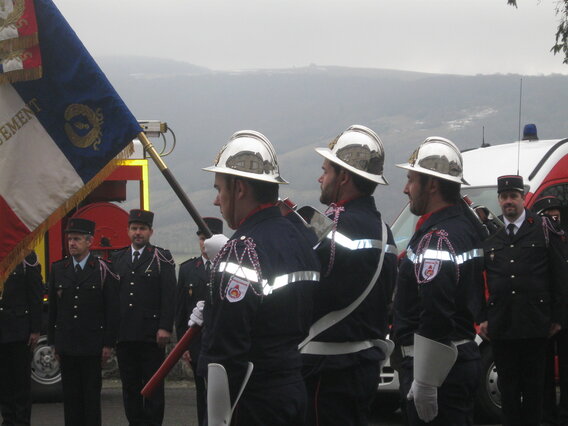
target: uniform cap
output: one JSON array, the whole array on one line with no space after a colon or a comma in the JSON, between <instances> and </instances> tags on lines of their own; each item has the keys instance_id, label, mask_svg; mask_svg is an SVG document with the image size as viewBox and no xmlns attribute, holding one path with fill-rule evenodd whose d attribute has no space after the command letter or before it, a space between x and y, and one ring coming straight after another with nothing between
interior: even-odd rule
<instances>
[{"instance_id":1,"label":"uniform cap","mask_svg":"<svg viewBox=\"0 0 568 426\"><path fill-rule=\"evenodd\" d=\"M128 224L135 222L140 223L147 225L151 228L153 224L154 212L138 209L131 209L129 215Z\"/></svg>"},{"instance_id":2,"label":"uniform cap","mask_svg":"<svg viewBox=\"0 0 568 426\"><path fill-rule=\"evenodd\" d=\"M78 233L83 234L94 235L95 231L95 222L87 219L81 218L70 218L67 223L67 226L64 232L67 233Z\"/></svg>"},{"instance_id":3,"label":"uniform cap","mask_svg":"<svg viewBox=\"0 0 568 426\"><path fill-rule=\"evenodd\" d=\"M523 180L522 176L514 175L505 175L497 178L498 187L497 190L498 193L505 191L515 190L524 193L524 189Z\"/></svg>"},{"instance_id":4,"label":"uniform cap","mask_svg":"<svg viewBox=\"0 0 568 426\"><path fill-rule=\"evenodd\" d=\"M546 210L555 208L559 210L562 206L561 200L554 196L545 196L540 198L536 201L532 207L532 211L540 215L547 211Z\"/></svg>"},{"instance_id":5,"label":"uniform cap","mask_svg":"<svg viewBox=\"0 0 568 426\"><path fill-rule=\"evenodd\" d=\"M360 125L352 125L332 141L327 148L315 148L316 152L332 162L366 179L379 184L387 185L388 183L383 175L383 168L385 155L383 143L377 134L370 128Z\"/></svg>"}]
</instances>

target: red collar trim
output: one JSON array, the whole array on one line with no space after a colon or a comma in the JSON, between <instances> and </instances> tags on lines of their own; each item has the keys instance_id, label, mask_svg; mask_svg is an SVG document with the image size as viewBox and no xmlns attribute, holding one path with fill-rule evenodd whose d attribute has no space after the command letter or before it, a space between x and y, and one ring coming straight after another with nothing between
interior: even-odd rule
<instances>
[{"instance_id":1,"label":"red collar trim","mask_svg":"<svg viewBox=\"0 0 568 426\"><path fill-rule=\"evenodd\" d=\"M266 203L260 205L249 212L239 223L237 227L238 228L249 218L253 215L265 209L276 206L278 204L276 203Z\"/></svg>"},{"instance_id":2,"label":"red collar trim","mask_svg":"<svg viewBox=\"0 0 568 426\"><path fill-rule=\"evenodd\" d=\"M358 198L361 198L361 196L355 196L350 198L342 200L336 203L337 208L338 207L343 206L349 202L354 200Z\"/></svg>"},{"instance_id":3,"label":"red collar trim","mask_svg":"<svg viewBox=\"0 0 568 426\"><path fill-rule=\"evenodd\" d=\"M418 231L425 222L434 214L441 211L450 206L446 206L439 209L426 214L420 217L416 224L415 231Z\"/></svg>"}]
</instances>

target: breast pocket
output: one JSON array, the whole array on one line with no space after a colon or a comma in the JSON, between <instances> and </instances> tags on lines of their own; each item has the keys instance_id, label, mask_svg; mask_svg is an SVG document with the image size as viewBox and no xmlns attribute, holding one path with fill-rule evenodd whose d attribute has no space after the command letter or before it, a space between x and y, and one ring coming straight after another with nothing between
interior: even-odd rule
<instances>
[{"instance_id":1,"label":"breast pocket","mask_svg":"<svg viewBox=\"0 0 568 426\"><path fill-rule=\"evenodd\" d=\"M526 241L522 242L521 246L524 248L533 248L537 249L546 247L546 245L544 241L534 240L528 240L530 241Z\"/></svg>"}]
</instances>

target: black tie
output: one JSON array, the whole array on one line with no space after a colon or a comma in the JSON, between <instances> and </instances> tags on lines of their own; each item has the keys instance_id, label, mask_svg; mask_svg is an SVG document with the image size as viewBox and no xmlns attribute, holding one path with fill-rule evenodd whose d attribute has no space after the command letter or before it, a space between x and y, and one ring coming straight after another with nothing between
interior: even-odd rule
<instances>
[{"instance_id":1,"label":"black tie","mask_svg":"<svg viewBox=\"0 0 568 426\"><path fill-rule=\"evenodd\" d=\"M211 267L211 263L208 259L208 261L206 261L205 274L206 272L207 279L209 279L210 271Z\"/></svg>"},{"instance_id":2,"label":"black tie","mask_svg":"<svg viewBox=\"0 0 568 426\"><path fill-rule=\"evenodd\" d=\"M507 228L509 239L511 239L513 238L515 234L514 232L515 228L515 224L511 223L507 226Z\"/></svg>"},{"instance_id":3,"label":"black tie","mask_svg":"<svg viewBox=\"0 0 568 426\"><path fill-rule=\"evenodd\" d=\"M79 265L81 264L76 264L75 269L76 274L80 274L82 270L81 266Z\"/></svg>"},{"instance_id":4,"label":"black tie","mask_svg":"<svg viewBox=\"0 0 568 426\"><path fill-rule=\"evenodd\" d=\"M139 259L140 253L139 251L134 251L133 256L134 256L133 263L134 264L136 264L137 263Z\"/></svg>"}]
</instances>

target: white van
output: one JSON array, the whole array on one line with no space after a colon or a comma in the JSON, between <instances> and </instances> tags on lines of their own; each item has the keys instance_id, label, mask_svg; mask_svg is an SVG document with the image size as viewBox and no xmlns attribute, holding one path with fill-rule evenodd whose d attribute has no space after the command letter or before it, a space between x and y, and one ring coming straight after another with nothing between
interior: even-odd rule
<instances>
[{"instance_id":1,"label":"white van","mask_svg":"<svg viewBox=\"0 0 568 426\"><path fill-rule=\"evenodd\" d=\"M462 195L468 195L475 205L484 205L497 215L501 214L497 198L497 177L509 174L523 176L526 196L525 205L529 209L539 197L553 195L562 201L561 213L564 218L564 228L568 223L568 139L538 140L533 138L501 145L489 146L463 151L464 177L469 184L462 186ZM497 377L490 346L478 336L477 340L482 354L482 380L476 403L476 417L488 420L498 421L500 409L500 394L497 387ZM392 229L399 252L406 247L414 231L417 217L411 214L407 205L392 225ZM388 382L388 386L382 379L378 392L392 392L398 383L397 377L393 377L393 371L386 365L385 378Z\"/></svg>"}]
</instances>

